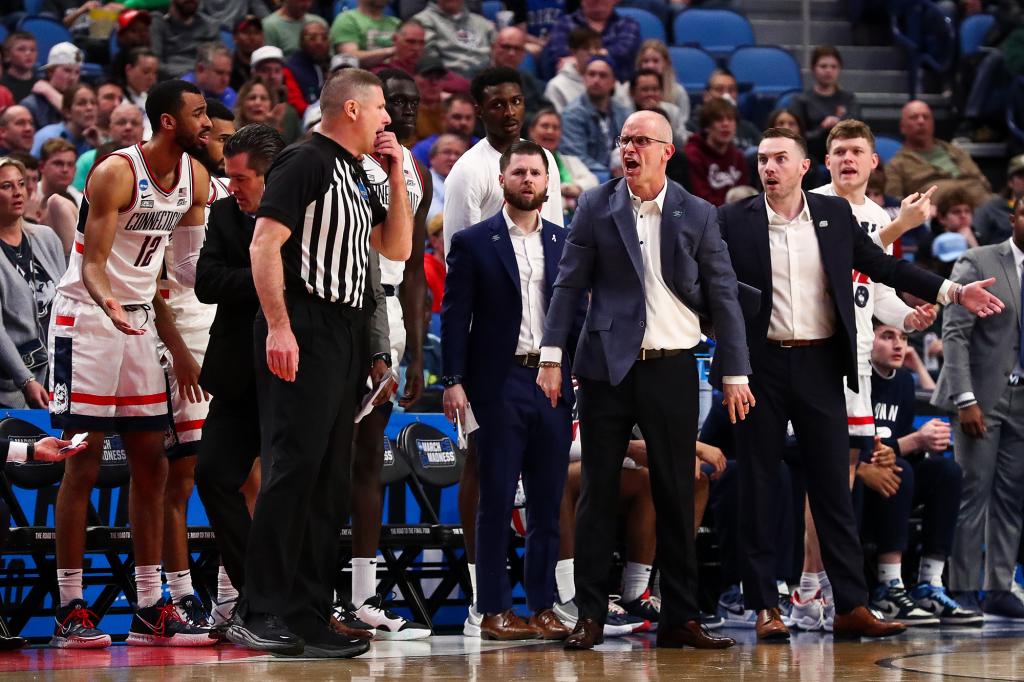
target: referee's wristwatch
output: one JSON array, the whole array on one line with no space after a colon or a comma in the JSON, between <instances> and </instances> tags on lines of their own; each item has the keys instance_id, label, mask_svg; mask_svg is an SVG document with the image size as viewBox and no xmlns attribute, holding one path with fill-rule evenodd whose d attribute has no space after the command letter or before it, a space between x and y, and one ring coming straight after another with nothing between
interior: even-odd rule
<instances>
[{"instance_id":1,"label":"referee's wristwatch","mask_svg":"<svg viewBox=\"0 0 1024 682\"><path fill-rule=\"evenodd\" d=\"M386 352L374 354L371 358L371 365L379 360L383 360L389 369L393 366L393 363L391 354Z\"/></svg>"},{"instance_id":2,"label":"referee's wristwatch","mask_svg":"<svg viewBox=\"0 0 1024 682\"><path fill-rule=\"evenodd\" d=\"M449 388L462 383L462 375L451 375L449 376L443 376L440 381L445 388Z\"/></svg>"}]
</instances>

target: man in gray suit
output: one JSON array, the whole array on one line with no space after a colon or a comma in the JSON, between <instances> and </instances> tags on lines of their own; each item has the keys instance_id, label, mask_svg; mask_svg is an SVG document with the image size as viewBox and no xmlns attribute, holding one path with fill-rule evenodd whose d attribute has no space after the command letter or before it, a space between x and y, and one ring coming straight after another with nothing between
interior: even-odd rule
<instances>
[{"instance_id":1,"label":"man in gray suit","mask_svg":"<svg viewBox=\"0 0 1024 682\"><path fill-rule=\"evenodd\" d=\"M932 404L958 413L954 419L954 454L964 473L963 492L951 559L949 585L955 596L967 609L977 605L976 591L983 588L987 593L981 607L988 617L1024 619L1024 604L1011 591L1024 513L1021 506L1024 499L1024 299L1020 290L1024 257L1024 200L1018 199L1011 217L1012 237L1005 242L968 250L955 265L951 278L959 283L995 277L991 292L1008 304L1007 314L977 318L958 305L945 311L942 336L945 362L932 398ZM979 583L983 545L985 549L984 584Z\"/></svg>"}]
</instances>

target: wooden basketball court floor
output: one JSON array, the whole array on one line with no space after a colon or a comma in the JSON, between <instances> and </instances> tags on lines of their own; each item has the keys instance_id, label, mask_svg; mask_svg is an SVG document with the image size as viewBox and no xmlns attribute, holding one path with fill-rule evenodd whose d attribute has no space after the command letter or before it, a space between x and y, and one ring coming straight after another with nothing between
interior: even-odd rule
<instances>
[{"instance_id":1,"label":"wooden basketball court floor","mask_svg":"<svg viewBox=\"0 0 1024 682\"><path fill-rule=\"evenodd\" d=\"M601 680L641 681L694 679L709 682L729 680L790 680L800 682L839 682L945 680L1024 680L1024 622L1012 625L987 624L984 628L918 628L896 638L881 641L833 642L831 635L798 632L788 644L756 644L752 630L724 630L741 642L727 651L656 650L651 634L608 641L592 652L566 652L557 644L515 643L486 643L457 636L439 636L416 642L375 642L369 653L352 660L283 659L264 656L227 644L205 649L151 649L116 645L107 650L75 651L35 647L16 652L0 653L0 680L7 682L34 679L61 681L141 680L154 682L260 680L266 682L328 680L348 681L389 680L464 680L472 682L508 682L512 680L555 680L562 682Z\"/></svg>"}]
</instances>

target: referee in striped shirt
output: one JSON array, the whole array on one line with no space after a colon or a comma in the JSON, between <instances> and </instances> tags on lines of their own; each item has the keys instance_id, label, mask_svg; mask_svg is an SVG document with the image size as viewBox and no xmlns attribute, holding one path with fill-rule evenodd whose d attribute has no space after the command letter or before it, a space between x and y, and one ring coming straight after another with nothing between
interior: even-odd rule
<instances>
[{"instance_id":1,"label":"referee in striped shirt","mask_svg":"<svg viewBox=\"0 0 1024 682\"><path fill-rule=\"evenodd\" d=\"M380 80L368 71L347 68L325 84L321 97L321 133L282 152L269 171L250 249L254 280L262 308L254 327L263 478L247 543L245 595L228 636L235 643L277 654L348 658L367 651L369 642L344 637L329 628L340 529L346 514L356 386L369 369L369 359L360 352L366 332L370 246L389 259L405 261L411 253L412 217L401 170L403 152L394 134L384 131L390 122ZM389 168L392 201L386 211L369 191L359 157L375 152Z\"/></svg>"}]
</instances>

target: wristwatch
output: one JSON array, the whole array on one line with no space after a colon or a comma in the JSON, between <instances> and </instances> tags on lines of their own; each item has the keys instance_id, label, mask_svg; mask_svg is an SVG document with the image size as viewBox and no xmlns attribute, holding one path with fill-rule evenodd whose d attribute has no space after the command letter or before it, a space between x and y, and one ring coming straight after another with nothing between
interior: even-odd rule
<instances>
[{"instance_id":1,"label":"wristwatch","mask_svg":"<svg viewBox=\"0 0 1024 682\"><path fill-rule=\"evenodd\" d=\"M448 388L462 383L462 375L452 375L450 376L442 376L441 381L442 385L446 388Z\"/></svg>"},{"instance_id":2,"label":"wristwatch","mask_svg":"<svg viewBox=\"0 0 1024 682\"><path fill-rule=\"evenodd\" d=\"M392 357L390 353L384 352L380 353L374 354L371 358L371 364L372 364L379 360L383 360L390 369L393 365Z\"/></svg>"}]
</instances>

